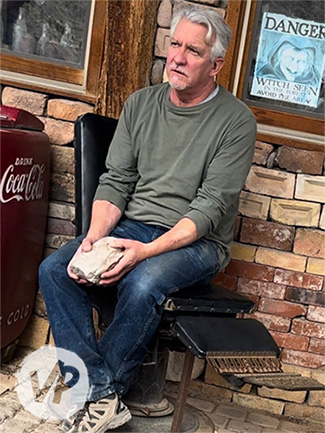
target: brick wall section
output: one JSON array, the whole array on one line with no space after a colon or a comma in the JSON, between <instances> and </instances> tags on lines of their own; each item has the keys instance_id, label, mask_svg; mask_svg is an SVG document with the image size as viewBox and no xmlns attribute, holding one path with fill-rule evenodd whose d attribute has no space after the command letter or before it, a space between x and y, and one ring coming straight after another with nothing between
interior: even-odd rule
<instances>
[{"instance_id":1,"label":"brick wall section","mask_svg":"<svg viewBox=\"0 0 325 433\"><path fill-rule=\"evenodd\" d=\"M239 235L232 249L232 260L225 270L214 279L222 284L226 281L231 282L231 289L248 294L256 300L256 312L252 315L265 324L282 351L282 361L307 368L320 368L325 362L324 354L325 312L324 303L325 247L324 214L323 204L325 196L323 167L324 161L324 152L307 151L274 144L257 142L253 165L241 196L239 209L240 219ZM273 162L270 164L271 153Z\"/></svg>"},{"instance_id":2,"label":"brick wall section","mask_svg":"<svg viewBox=\"0 0 325 433\"><path fill-rule=\"evenodd\" d=\"M283 349L282 356L283 361L309 368L319 368L325 363L323 342L325 314L324 302L325 248L324 215L323 205L325 196L323 171L324 153L279 146L274 144L257 142L253 165L241 196L239 209L240 221L239 235L232 249L232 260L225 270L215 278L215 282L231 281L231 289L254 296L256 300L256 311L253 315L264 323L271 332L278 345ZM269 164L271 153L273 162Z\"/></svg>"},{"instance_id":3,"label":"brick wall section","mask_svg":"<svg viewBox=\"0 0 325 433\"><path fill-rule=\"evenodd\" d=\"M250 315L265 324L282 350L283 370L290 373L294 372L325 382L324 367L325 310L324 303L324 291L325 259L324 255L325 203L323 168L324 156L322 152L309 151L257 141L252 168L241 195L232 251L232 258L226 269L222 270L215 280L229 289L238 291L253 299L256 304L256 311ZM79 114L94 111L91 105L46 94L10 87L3 87L2 104L26 109L38 116L45 123L45 131L50 137L52 161L51 170L51 190L45 255L61 246L75 235L74 191L73 123ZM213 385L235 402L271 412L301 417L303 407L303 416L320 419L323 415L324 397L322 391L300 392L291 392L246 386L237 393L221 378L208 367L205 376L205 382ZM169 41L169 30L172 10L187 2L183 0L161 0L157 19L158 25L155 46L155 54L150 83L155 84L162 82ZM25 345L36 348L44 344L48 329L44 305L40 293L37 298L34 316L22 339ZM223 2L216 0L195 1L205 7L213 7L224 15Z\"/></svg>"}]
</instances>

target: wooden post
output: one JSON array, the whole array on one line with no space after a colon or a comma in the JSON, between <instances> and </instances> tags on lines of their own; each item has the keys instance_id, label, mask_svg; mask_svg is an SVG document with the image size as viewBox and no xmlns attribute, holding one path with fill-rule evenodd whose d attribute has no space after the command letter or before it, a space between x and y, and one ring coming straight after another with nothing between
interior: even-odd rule
<instances>
[{"instance_id":1,"label":"wooden post","mask_svg":"<svg viewBox=\"0 0 325 433\"><path fill-rule=\"evenodd\" d=\"M108 0L106 13L107 19L105 30L105 43L102 62L96 112L103 115L118 118L128 96L135 91L150 84L149 80L153 58L153 49L157 23L157 14L159 2L155 0Z\"/></svg>"}]
</instances>

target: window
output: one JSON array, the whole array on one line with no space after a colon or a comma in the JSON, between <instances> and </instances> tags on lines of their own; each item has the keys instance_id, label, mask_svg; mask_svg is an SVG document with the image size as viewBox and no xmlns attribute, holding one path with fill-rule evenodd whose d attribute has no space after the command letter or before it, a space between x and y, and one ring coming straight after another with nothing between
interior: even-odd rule
<instances>
[{"instance_id":1,"label":"window","mask_svg":"<svg viewBox=\"0 0 325 433\"><path fill-rule=\"evenodd\" d=\"M45 85L47 89L53 87L91 95L95 93L95 80L99 72L99 66L104 30L105 2L101 0L62 0L58 1L46 0L2 0L1 5L1 11L2 31L0 35L2 51L1 56L2 81L27 81L35 86Z\"/></svg>"}]
</instances>

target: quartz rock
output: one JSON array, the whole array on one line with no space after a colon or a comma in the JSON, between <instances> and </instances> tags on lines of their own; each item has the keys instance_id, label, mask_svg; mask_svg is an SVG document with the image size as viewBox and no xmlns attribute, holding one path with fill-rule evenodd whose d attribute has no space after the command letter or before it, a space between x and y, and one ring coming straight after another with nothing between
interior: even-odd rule
<instances>
[{"instance_id":1,"label":"quartz rock","mask_svg":"<svg viewBox=\"0 0 325 433\"><path fill-rule=\"evenodd\" d=\"M69 265L72 272L81 278L95 284L99 283L101 274L113 268L120 260L123 256L123 248L115 248L111 246L112 242L117 238L111 237L104 237L93 244L92 250L88 252L82 252L71 260Z\"/></svg>"}]
</instances>

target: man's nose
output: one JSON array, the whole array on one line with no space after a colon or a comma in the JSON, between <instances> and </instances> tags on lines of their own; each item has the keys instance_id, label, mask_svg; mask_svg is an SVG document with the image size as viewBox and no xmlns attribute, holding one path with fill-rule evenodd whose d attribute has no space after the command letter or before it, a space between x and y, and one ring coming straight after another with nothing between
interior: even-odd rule
<instances>
[{"instance_id":1,"label":"man's nose","mask_svg":"<svg viewBox=\"0 0 325 433\"><path fill-rule=\"evenodd\" d=\"M185 49L184 49L181 47L180 46L176 53L174 57L174 61L178 64L182 64L186 63L186 54Z\"/></svg>"}]
</instances>

